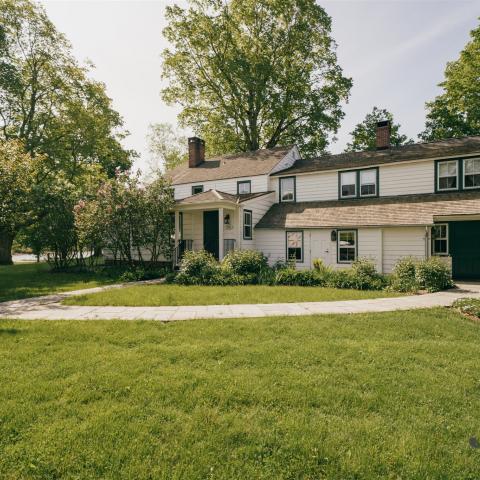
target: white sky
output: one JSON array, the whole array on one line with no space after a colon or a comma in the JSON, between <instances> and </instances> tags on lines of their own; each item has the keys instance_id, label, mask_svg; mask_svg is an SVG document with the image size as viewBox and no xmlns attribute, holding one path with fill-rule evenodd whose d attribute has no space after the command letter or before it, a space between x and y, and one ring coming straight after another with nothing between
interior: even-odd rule
<instances>
[{"instance_id":1,"label":"white sky","mask_svg":"<svg viewBox=\"0 0 480 480\"><path fill-rule=\"evenodd\" d=\"M414 138L423 128L425 119L424 102L434 97L439 91L437 84L442 80L446 62L456 59L460 51L469 39L469 31L477 26L480 13L480 0L378 0L330 0L319 2L333 19L333 36L338 44L338 57L345 74L352 77L354 84L337 142L329 147L332 152L341 152L349 138L348 134L374 105L391 110L397 122L401 123L403 132ZM49 17L73 44L74 52L79 60L89 59L97 66L92 76L104 82L116 108L122 115L131 134L124 144L140 152L141 157L136 166L146 171L148 156L146 137L148 124L158 122L176 123L177 109L168 107L161 101L160 53L167 45L161 34L166 22L163 15L165 6L175 2L164 0L139 1L83 0L43 0Z\"/></svg>"}]
</instances>

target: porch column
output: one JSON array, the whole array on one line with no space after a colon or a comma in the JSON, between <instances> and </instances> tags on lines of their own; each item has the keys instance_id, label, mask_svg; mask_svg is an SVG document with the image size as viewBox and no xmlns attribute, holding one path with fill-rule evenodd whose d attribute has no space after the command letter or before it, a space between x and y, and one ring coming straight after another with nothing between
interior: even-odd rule
<instances>
[{"instance_id":1,"label":"porch column","mask_svg":"<svg viewBox=\"0 0 480 480\"><path fill-rule=\"evenodd\" d=\"M175 210L175 248L178 246L180 237L180 227L179 212Z\"/></svg>"},{"instance_id":2,"label":"porch column","mask_svg":"<svg viewBox=\"0 0 480 480\"><path fill-rule=\"evenodd\" d=\"M224 210L223 208L219 208L219 216L218 214L219 222L219 260L222 260L224 256Z\"/></svg>"},{"instance_id":3,"label":"porch column","mask_svg":"<svg viewBox=\"0 0 480 480\"><path fill-rule=\"evenodd\" d=\"M237 211L238 218L237 219L237 228L236 226L237 234L237 243L236 248L240 250L243 237L243 207L239 206L239 207Z\"/></svg>"}]
</instances>

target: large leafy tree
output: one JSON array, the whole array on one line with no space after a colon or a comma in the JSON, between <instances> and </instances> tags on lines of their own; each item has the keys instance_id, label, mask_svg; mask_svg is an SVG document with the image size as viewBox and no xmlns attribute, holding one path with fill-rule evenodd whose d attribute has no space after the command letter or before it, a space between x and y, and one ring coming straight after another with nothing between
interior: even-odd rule
<instances>
[{"instance_id":1,"label":"large leafy tree","mask_svg":"<svg viewBox=\"0 0 480 480\"><path fill-rule=\"evenodd\" d=\"M426 104L427 111L426 128L420 135L422 139L428 141L445 138L480 135L480 26L471 32L471 39L460 54L458 60L448 63L445 72L445 79L439 85L444 91L432 101Z\"/></svg>"},{"instance_id":2,"label":"large leafy tree","mask_svg":"<svg viewBox=\"0 0 480 480\"><path fill-rule=\"evenodd\" d=\"M151 157L150 167L153 173L163 170L170 170L188 159L188 151L187 138L182 134L176 131L172 125L168 123L158 123L149 125L148 140L149 150Z\"/></svg>"},{"instance_id":3,"label":"large leafy tree","mask_svg":"<svg viewBox=\"0 0 480 480\"><path fill-rule=\"evenodd\" d=\"M400 146L414 142L405 135L400 133L401 125L394 122L393 114L385 109L381 109L375 106L371 112L367 114L365 118L361 123L357 124L353 131L350 133L351 137L351 141L347 145L345 151L349 152L356 151L361 151L376 150L376 133L377 123L381 121L388 120L391 122L391 131L390 142L392 146Z\"/></svg>"},{"instance_id":4,"label":"large leafy tree","mask_svg":"<svg viewBox=\"0 0 480 480\"><path fill-rule=\"evenodd\" d=\"M331 35L331 18L314 0L192 0L188 9L172 6L166 9L167 26L163 34L172 46L163 52L163 75L170 82L163 92L163 99L170 104L179 104L182 108L179 118L182 125L190 128L206 139L208 153L220 153L232 151L247 151L293 143L299 144L304 154L316 154L324 151L328 144L330 136L336 132L343 117L342 102L347 101L352 82L345 77L337 61L336 45Z\"/></svg>"}]
</instances>

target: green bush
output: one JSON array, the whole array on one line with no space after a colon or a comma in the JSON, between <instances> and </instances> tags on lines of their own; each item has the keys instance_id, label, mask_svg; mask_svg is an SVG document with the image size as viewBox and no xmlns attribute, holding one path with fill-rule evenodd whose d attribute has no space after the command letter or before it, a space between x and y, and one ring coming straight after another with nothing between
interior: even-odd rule
<instances>
[{"instance_id":1,"label":"green bush","mask_svg":"<svg viewBox=\"0 0 480 480\"><path fill-rule=\"evenodd\" d=\"M278 285L303 286L323 286L325 283L323 278L314 270L302 270L284 269L276 272L275 283Z\"/></svg>"},{"instance_id":2,"label":"green bush","mask_svg":"<svg viewBox=\"0 0 480 480\"><path fill-rule=\"evenodd\" d=\"M458 299L454 302L452 306L457 309L466 314L476 317L480 319L480 299L468 298L464 298L462 299Z\"/></svg>"},{"instance_id":3,"label":"green bush","mask_svg":"<svg viewBox=\"0 0 480 480\"><path fill-rule=\"evenodd\" d=\"M328 276L326 282L326 286L333 288L348 289L355 288L354 284L355 285L352 273L351 274L351 269L339 269L335 270L332 270Z\"/></svg>"},{"instance_id":4,"label":"green bush","mask_svg":"<svg viewBox=\"0 0 480 480\"><path fill-rule=\"evenodd\" d=\"M180 270L175 279L175 283L186 285L216 285L221 278L221 269L219 264L212 254L204 250L199 251L186 251L181 261Z\"/></svg>"},{"instance_id":5,"label":"green bush","mask_svg":"<svg viewBox=\"0 0 480 480\"><path fill-rule=\"evenodd\" d=\"M417 260L411 257L406 257L399 260L394 267L392 275L390 279L390 289L401 292L415 292L420 288L416 276L416 266L418 262Z\"/></svg>"},{"instance_id":6,"label":"green bush","mask_svg":"<svg viewBox=\"0 0 480 480\"><path fill-rule=\"evenodd\" d=\"M454 286L451 276L451 272L449 266L438 257L431 257L420 262L416 266L415 278L420 287L429 292L435 292L451 288Z\"/></svg>"},{"instance_id":7,"label":"green bush","mask_svg":"<svg viewBox=\"0 0 480 480\"><path fill-rule=\"evenodd\" d=\"M233 250L226 255L222 262L223 266L229 268L234 274L244 276L250 276L254 275L257 276L264 270L268 268L267 258L260 252L252 250Z\"/></svg>"},{"instance_id":8,"label":"green bush","mask_svg":"<svg viewBox=\"0 0 480 480\"><path fill-rule=\"evenodd\" d=\"M350 272L353 282L354 288L361 290L381 290L386 286L387 282L385 277L377 272L375 265L373 262L367 259L357 259L352 265L351 272Z\"/></svg>"}]
</instances>

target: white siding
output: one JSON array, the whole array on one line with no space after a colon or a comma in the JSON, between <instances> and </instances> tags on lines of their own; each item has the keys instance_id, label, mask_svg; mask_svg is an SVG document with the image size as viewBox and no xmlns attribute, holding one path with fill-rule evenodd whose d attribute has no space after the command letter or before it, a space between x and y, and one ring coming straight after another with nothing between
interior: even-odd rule
<instances>
[{"instance_id":1,"label":"white siding","mask_svg":"<svg viewBox=\"0 0 480 480\"><path fill-rule=\"evenodd\" d=\"M426 255L426 248L425 227L415 227L393 228L383 228L383 269L384 273L391 273L397 261L402 258L410 256L420 259L424 259Z\"/></svg>"},{"instance_id":2,"label":"white siding","mask_svg":"<svg viewBox=\"0 0 480 480\"><path fill-rule=\"evenodd\" d=\"M383 255L383 231L379 228L365 228L358 230L358 257L368 259L374 262L379 273L383 273L383 263L382 259Z\"/></svg>"},{"instance_id":3,"label":"white siding","mask_svg":"<svg viewBox=\"0 0 480 480\"><path fill-rule=\"evenodd\" d=\"M295 145L284 158L279 162L277 164L271 171L271 174L288 168L292 166L296 160L300 159L300 154L297 147Z\"/></svg>"},{"instance_id":4,"label":"white siding","mask_svg":"<svg viewBox=\"0 0 480 480\"><path fill-rule=\"evenodd\" d=\"M434 193L434 186L435 182L434 161L422 161L424 162L407 163L392 165L385 165L380 167L379 172L380 196L386 196L412 194L430 193Z\"/></svg>"},{"instance_id":5,"label":"white siding","mask_svg":"<svg viewBox=\"0 0 480 480\"><path fill-rule=\"evenodd\" d=\"M179 185L174 185L175 199L180 199L188 197L192 195L192 187L196 185L203 185L205 192L212 189L231 194L237 194L237 181L250 180L251 182L251 193L268 191L269 187L268 175L258 175L260 176L244 177L239 177L230 179L226 179L204 182L197 182Z\"/></svg>"},{"instance_id":6,"label":"white siding","mask_svg":"<svg viewBox=\"0 0 480 480\"><path fill-rule=\"evenodd\" d=\"M273 204L275 201L275 196L272 192L272 194L262 196L243 203L241 205L243 209L251 210L253 219L251 220L254 228L255 226L265 214ZM252 240L243 240L243 217L242 215L241 221L240 248L245 249L253 249L255 245L257 230L253 229L252 236Z\"/></svg>"}]
</instances>

